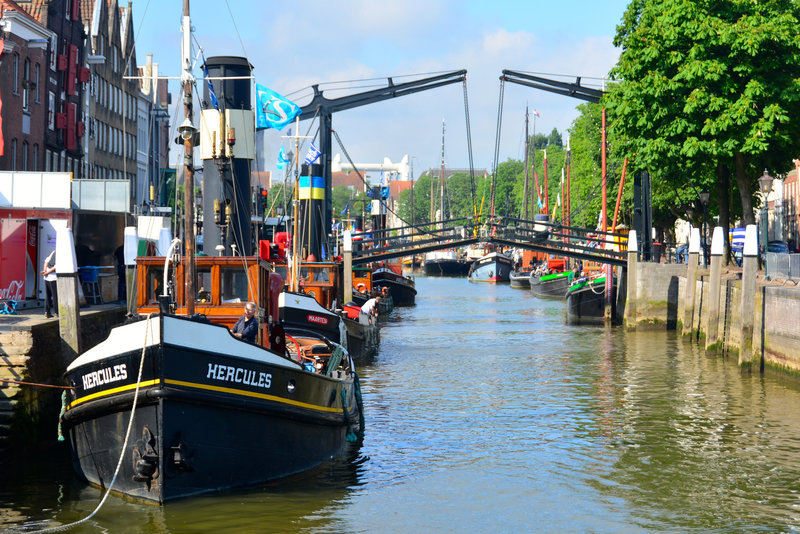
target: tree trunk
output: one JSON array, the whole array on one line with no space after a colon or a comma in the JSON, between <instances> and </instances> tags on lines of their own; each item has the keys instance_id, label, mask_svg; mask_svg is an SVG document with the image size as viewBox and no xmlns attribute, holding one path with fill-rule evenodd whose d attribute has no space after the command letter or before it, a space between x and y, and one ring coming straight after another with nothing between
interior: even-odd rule
<instances>
[{"instance_id":1,"label":"tree trunk","mask_svg":"<svg viewBox=\"0 0 800 534\"><path fill-rule=\"evenodd\" d=\"M749 224L755 224L755 218L752 201L750 182L746 175L744 154L740 152L735 153L736 171L736 180L739 192L742 208L743 218L743 222L745 226Z\"/></svg>"},{"instance_id":2,"label":"tree trunk","mask_svg":"<svg viewBox=\"0 0 800 534\"><path fill-rule=\"evenodd\" d=\"M719 161L716 168L717 186L717 201L719 212L719 222L726 237L724 255L726 259L726 264L729 264L731 259L729 235L730 219L730 174L728 166Z\"/></svg>"}]
</instances>

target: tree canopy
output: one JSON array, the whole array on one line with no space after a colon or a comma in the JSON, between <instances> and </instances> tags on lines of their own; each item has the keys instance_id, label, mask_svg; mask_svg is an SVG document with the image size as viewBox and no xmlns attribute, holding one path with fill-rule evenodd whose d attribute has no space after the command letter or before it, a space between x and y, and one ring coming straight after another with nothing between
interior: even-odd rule
<instances>
[{"instance_id":1,"label":"tree canopy","mask_svg":"<svg viewBox=\"0 0 800 534\"><path fill-rule=\"evenodd\" d=\"M623 50L611 76L617 80L604 100L610 117L609 136L614 152L630 156L633 169L650 171L661 191L674 191L673 204L691 204L698 189L716 190L721 222L727 227L733 193L738 194L738 205L734 210L747 223L753 223L753 196L757 189L756 181L763 168L786 169L797 148L799 122L790 120L800 109L800 36L796 30L800 16L800 4L789 0L758 2L750 0L633 0L626 11L613 42ZM734 174L737 186L732 189L727 177Z\"/></svg>"}]
</instances>

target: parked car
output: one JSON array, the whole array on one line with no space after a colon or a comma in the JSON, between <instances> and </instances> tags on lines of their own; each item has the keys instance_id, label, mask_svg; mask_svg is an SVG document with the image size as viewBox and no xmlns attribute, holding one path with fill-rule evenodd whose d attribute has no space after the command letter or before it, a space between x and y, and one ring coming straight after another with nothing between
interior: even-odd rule
<instances>
[{"instance_id":1,"label":"parked car","mask_svg":"<svg viewBox=\"0 0 800 534\"><path fill-rule=\"evenodd\" d=\"M766 262L766 253L785 254L789 254L789 248L786 242L779 240L772 240L767 243L766 251L761 250L760 256L762 262Z\"/></svg>"},{"instance_id":2,"label":"parked car","mask_svg":"<svg viewBox=\"0 0 800 534\"><path fill-rule=\"evenodd\" d=\"M789 252L789 248L787 243L783 241L777 240L773 240L768 242L767 247L767 252L786 254L790 253Z\"/></svg>"}]
</instances>

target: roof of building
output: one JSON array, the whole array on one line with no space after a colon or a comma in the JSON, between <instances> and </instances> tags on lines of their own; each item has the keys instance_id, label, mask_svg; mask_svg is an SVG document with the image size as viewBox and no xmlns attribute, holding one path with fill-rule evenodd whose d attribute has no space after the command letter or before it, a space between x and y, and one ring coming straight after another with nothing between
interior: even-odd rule
<instances>
[{"instance_id":1,"label":"roof of building","mask_svg":"<svg viewBox=\"0 0 800 534\"><path fill-rule=\"evenodd\" d=\"M95 0L80 0L80 14L81 20L84 25L91 28L91 24L94 10L95 6Z\"/></svg>"},{"instance_id":2,"label":"roof of building","mask_svg":"<svg viewBox=\"0 0 800 534\"><path fill-rule=\"evenodd\" d=\"M398 199L401 192L411 188L415 182L409 181L401 181L389 181L390 193L390 198Z\"/></svg>"},{"instance_id":3,"label":"roof of building","mask_svg":"<svg viewBox=\"0 0 800 534\"><path fill-rule=\"evenodd\" d=\"M20 12L28 18L41 24L42 22L41 17L43 2L43 0L34 0L27 2L18 3L12 0L0 0L0 12L7 10Z\"/></svg>"},{"instance_id":4,"label":"roof of building","mask_svg":"<svg viewBox=\"0 0 800 534\"><path fill-rule=\"evenodd\" d=\"M336 187L340 186L351 187L359 190L363 190L364 184L359 174L353 171L344 171L340 172L332 172L332 187Z\"/></svg>"}]
</instances>

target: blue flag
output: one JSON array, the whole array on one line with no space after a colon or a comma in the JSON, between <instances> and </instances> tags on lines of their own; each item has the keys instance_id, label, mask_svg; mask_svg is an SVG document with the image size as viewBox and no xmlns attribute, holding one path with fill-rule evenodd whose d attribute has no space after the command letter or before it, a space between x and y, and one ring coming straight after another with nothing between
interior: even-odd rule
<instances>
[{"instance_id":1,"label":"blue flag","mask_svg":"<svg viewBox=\"0 0 800 534\"><path fill-rule=\"evenodd\" d=\"M209 92L209 95L212 105L218 112L219 110L218 100L213 87L212 82L209 78L209 74L205 62L203 64L204 77L205 77Z\"/></svg>"},{"instance_id":2,"label":"blue flag","mask_svg":"<svg viewBox=\"0 0 800 534\"><path fill-rule=\"evenodd\" d=\"M277 169L280 170L284 169L287 164L290 161L286 154L283 146L281 146L278 156L277 161Z\"/></svg>"},{"instance_id":3,"label":"blue flag","mask_svg":"<svg viewBox=\"0 0 800 534\"><path fill-rule=\"evenodd\" d=\"M315 146L312 141L305 157L305 163L309 165L313 164L319 157L321 153Z\"/></svg>"},{"instance_id":4,"label":"blue flag","mask_svg":"<svg viewBox=\"0 0 800 534\"><path fill-rule=\"evenodd\" d=\"M302 111L300 107L288 99L266 87L256 84L256 91L257 95L256 102L256 116L257 120L256 125L257 128L270 128L281 129L292 121Z\"/></svg>"}]
</instances>

